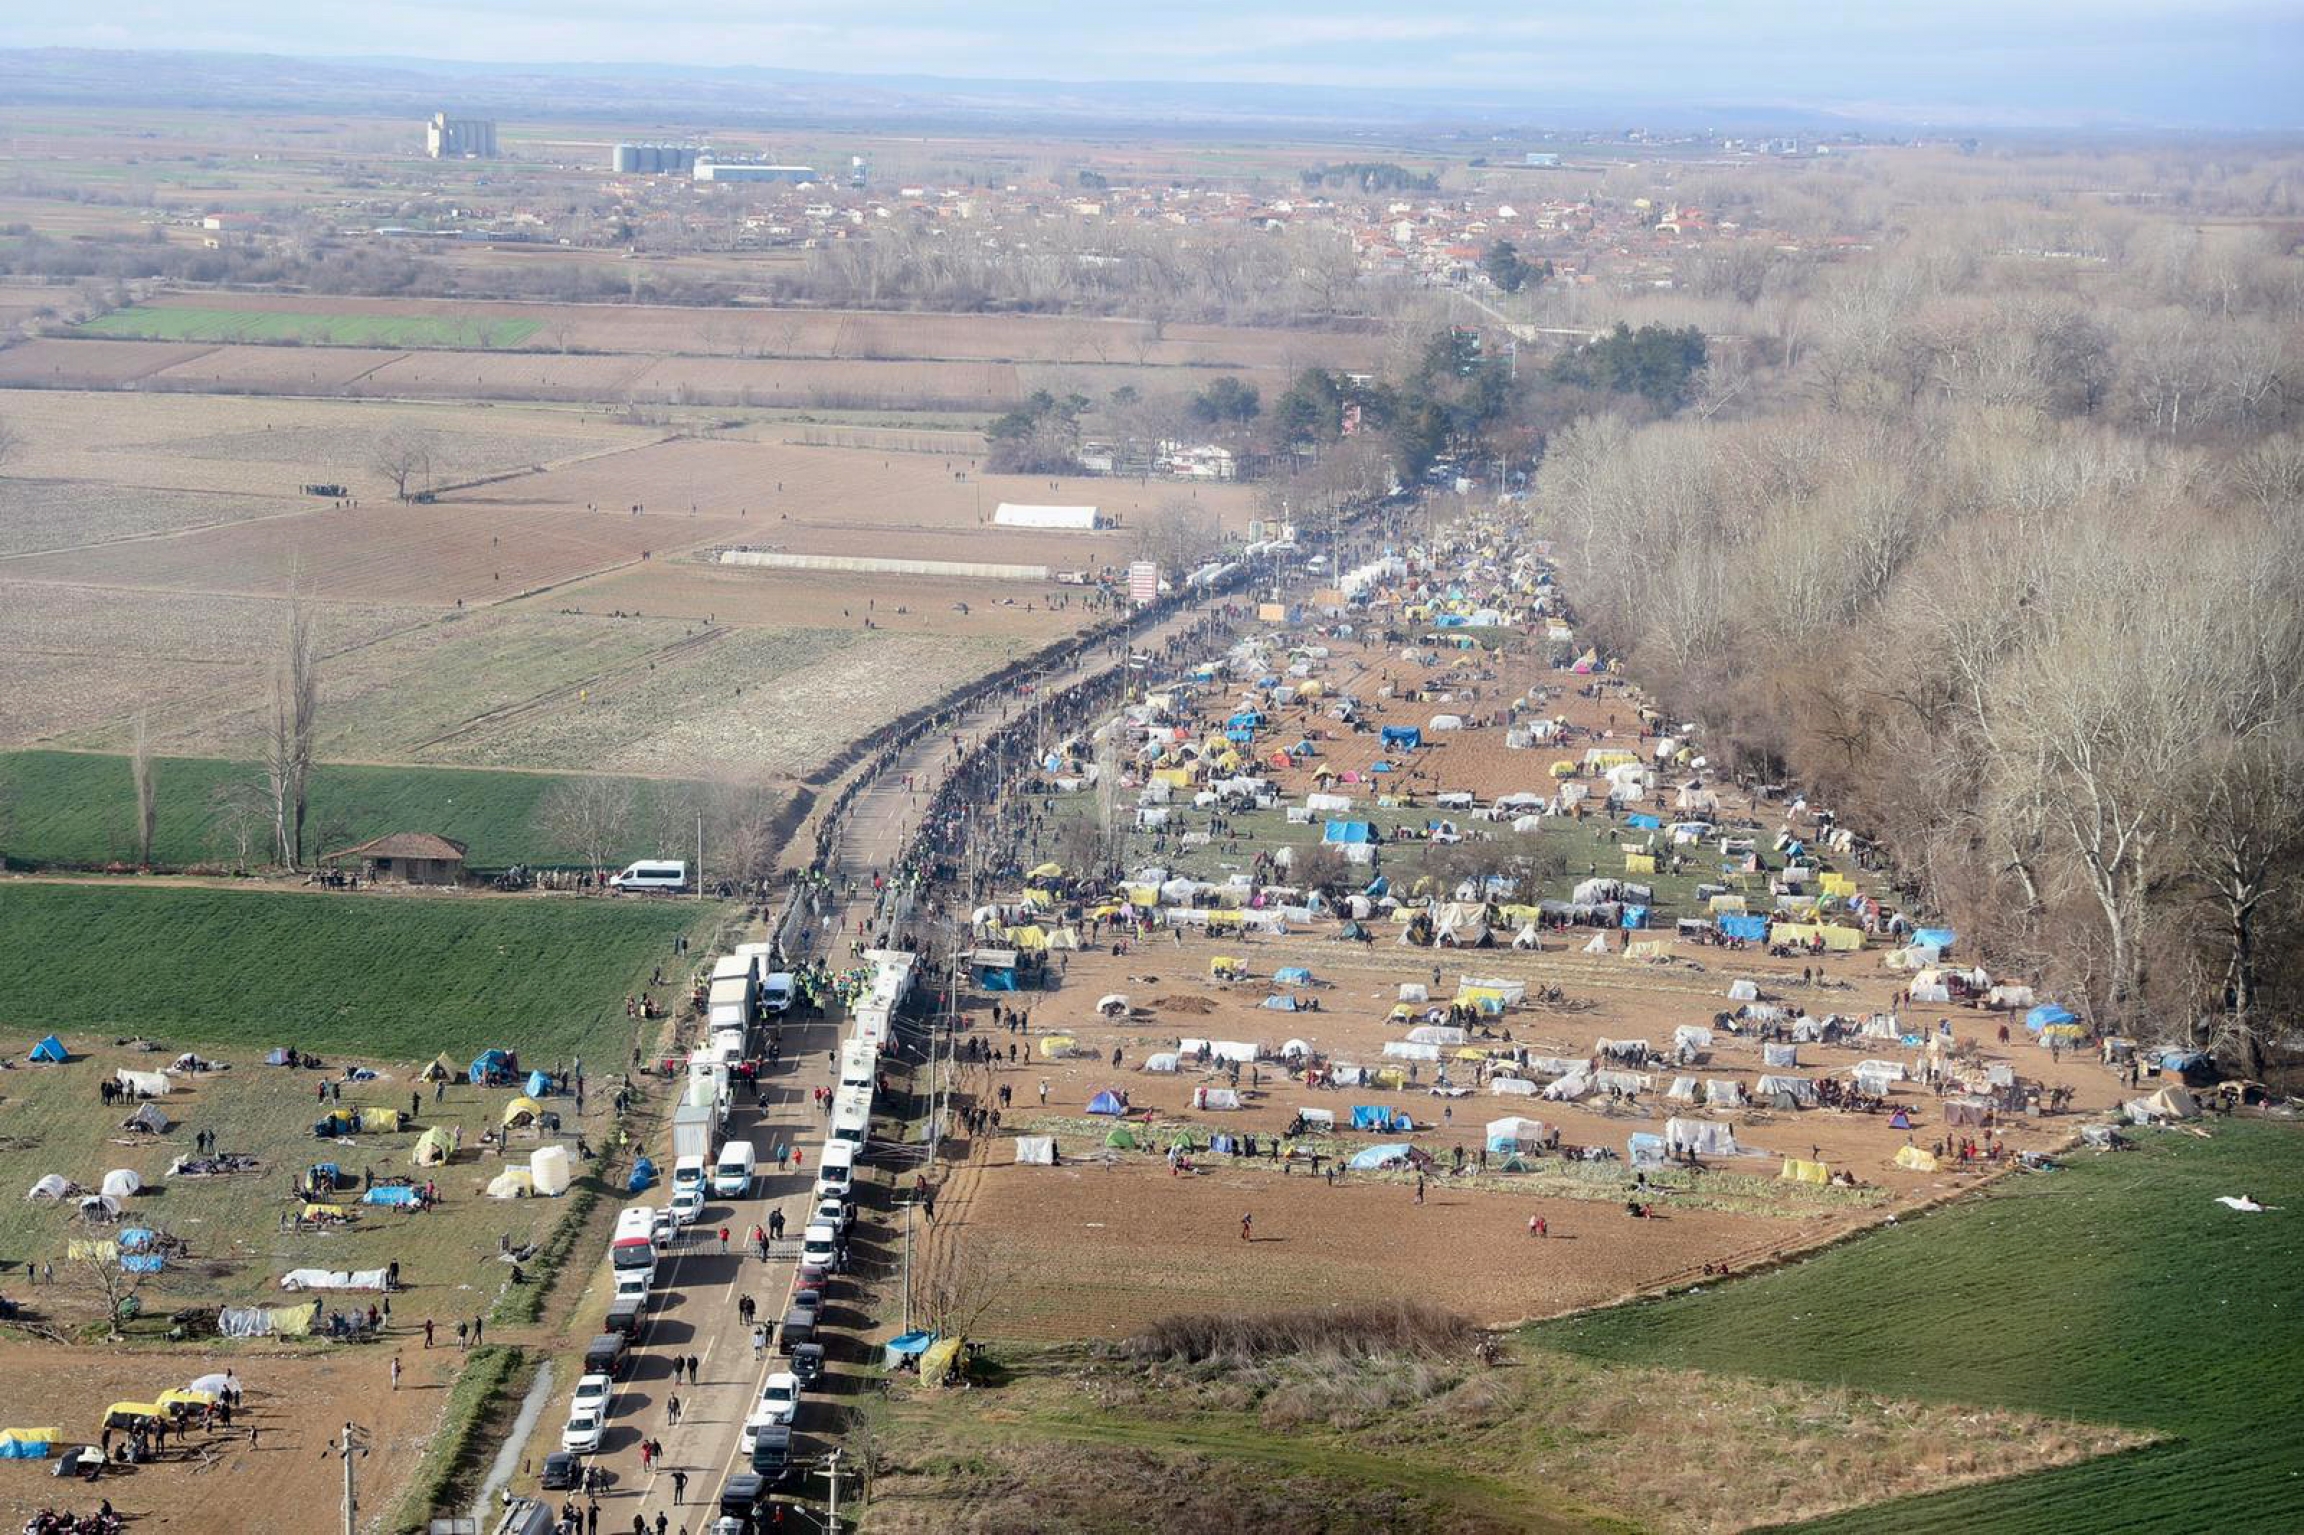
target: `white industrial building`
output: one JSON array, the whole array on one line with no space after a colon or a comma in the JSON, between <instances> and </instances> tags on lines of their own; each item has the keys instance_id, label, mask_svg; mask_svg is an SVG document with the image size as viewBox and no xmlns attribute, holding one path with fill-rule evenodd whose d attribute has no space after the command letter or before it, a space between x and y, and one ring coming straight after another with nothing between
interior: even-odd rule
<instances>
[{"instance_id":1,"label":"white industrial building","mask_svg":"<svg viewBox=\"0 0 2304 1535\"><path fill-rule=\"evenodd\" d=\"M717 160L709 157L698 157L693 165L692 176L696 182L804 183L818 180L815 169L806 166L770 164L750 161Z\"/></svg>"},{"instance_id":2,"label":"white industrial building","mask_svg":"<svg viewBox=\"0 0 2304 1535\"><path fill-rule=\"evenodd\" d=\"M1093 531L1111 527L1115 522L1094 506L1066 506L1021 504L1001 502L997 507L993 519L995 526L1065 531Z\"/></svg>"}]
</instances>

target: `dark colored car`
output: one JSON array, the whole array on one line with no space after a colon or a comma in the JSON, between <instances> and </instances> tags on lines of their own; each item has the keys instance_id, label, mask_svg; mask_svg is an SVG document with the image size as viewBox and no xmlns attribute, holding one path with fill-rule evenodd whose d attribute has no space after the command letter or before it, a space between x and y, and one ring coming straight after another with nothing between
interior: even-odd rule
<instances>
[{"instance_id":1,"label":"dark colored car","mask_svg":"<svg viewBox=\"0 0 2304 1535\"><path fill-rule=\"evenodd\" d=\"M605 1332L619 1333L635 1338L643 1327L646 1304L645 1297L628 1296L615 1300L608 1309L605 1322Z\"/></svg>"},{"instance_id":2,"label":"dark colored car","mask_svg":"<svg viewBox=\"0 0 2304 1535\"><path fill-rule=\"evenodd\" d=\"M766 1485L773 1486L783 1481L791 1473L791 1428L784 1424L763 1425L756 1431L750 1463L753 1471L763 1479Z\"/></svg>"},{"instance_id":3,"label":"dark colored car","mask_svg":"<svg viewBox=\"0 0 2304 1535\"><path fill-rule=\"evenodd\" d=\"M785 1355L793 1355L799 1346L813 1342L816 1325L816 1313L812 1310L796 1308L787 1311L780 1325L779 1352Z\"/></svg>"},{"instance_id":4,"label":"dark colored car","mask_svg":"<svg viewBox=\"0 0 2304 1535\"><path fill-rule=\"evenodd\" d=\"M584 1356L584 1374L607 1374L613 1379L622 1379L627 1371L629 1361L630 1335L622 1332L608 1332L596 1336L588 1346Z\"/></svg>"},{"instance_id":5,"label":"dark colored car","mask_svg":"<svg viewBox=\"0 0 2304 1535\"><path fill-rule=\"evenodd\" d=\"M579 1457L571 1452L560 1451L546 1455L539 1483L544 1490L567 1490L577 1486L581 1473Z\"/></svg>"},{"instance_id":6,"label":"dark colored car","mask_svg":"<svg viewBox=\"0 0 2304 1535\"><path fill-rule=\"evenodd\" d=\"M765 1501L769 1485L762 1476L748 1471L731 1474L724 1485L718 1509L721 1515L750 1520Z\"/></svg>"},{"instance_id":7,"label":"dark colored car","mask_svg":"<svg viewBox=\"0 0 2304 1535\"><path fill-rule=\"evenodd\" d=\"M816 1386L823 1379L825 1367L825 1348L821 1343L807 1342L788 1350L793 1362L793 1372L804 1388Z\"/></svg>"}]
</instances>

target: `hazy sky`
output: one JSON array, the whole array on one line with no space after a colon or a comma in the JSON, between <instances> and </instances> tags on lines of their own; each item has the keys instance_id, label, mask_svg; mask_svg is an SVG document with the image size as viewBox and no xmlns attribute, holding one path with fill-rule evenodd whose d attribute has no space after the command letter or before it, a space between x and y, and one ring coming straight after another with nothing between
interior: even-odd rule
<instances>
[{"instance_id":1,"label":"hazy sky","mask_svg":"<svg viewBox=\"0 0 2304 1535\"><path fill-rule=\"evenodd\" d=\"M604 0L86 0L64 6L0 0L0 45L224 49L309 55L373 55L505 62L624 61L1009 78L1236 81L1333 86L1472 87L1578 99L1844 107L1855 111L2009 121L2121 120L2227 126L2304 125L2304 0L1618 0L1523 0L1520 4L1350 0L1167 0L1145 5L1096 0L853 0L841 8L724 0L689 8Z\"/></svg>"}]
</instances>

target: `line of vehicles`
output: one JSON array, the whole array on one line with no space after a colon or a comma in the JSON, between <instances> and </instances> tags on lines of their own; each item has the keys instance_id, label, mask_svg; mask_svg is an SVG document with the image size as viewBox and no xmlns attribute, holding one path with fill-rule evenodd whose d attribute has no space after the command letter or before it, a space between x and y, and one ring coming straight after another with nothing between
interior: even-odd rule
<instances>
[{"instance_id":1,"label":"line of vehicles","mask_svg":"<svg viewBox=\"0 0 2304 1535\"><path fill-rule=\"evenodd\" d=\"M795 978L774 968L768 944L746 944L716 962L707 987L706 1043L690 1054L672 1126L673 1151L669 1201L661 1207L639 1203L620 1211L610 1246L612 1292L602 1329L589 1343L558 1453L547 1457L543 1485L548 1492L580 1484L583 1458L600 1450L662 1274L661 1258L685 1228L701 1222L710 1203L750 1198L761 1174L758 1149L747 1134L729 1133L736 1090L781 1057L781 1019L793 1008ZM745 1467L723 1488L713 1535L748 1535L770 1492L792 1475L792 1438L804 1416L806 1393L824 1377L825 1355L817 1330L832 1277L843 1268L856 1214L854 1191L857 1161L865 1154L878 1079L878 1057L892 1036L892 1019L913 985L915 955L896 950L870 950L870 981L850 1003L848 1032L839 1050L829 1125L797 1246L793 1286L773 1327L777 1362L745 1416L738 1445ZM755 1347L765 1350L772 1324L756 1323Z\"/></svg>"}]
</instances>

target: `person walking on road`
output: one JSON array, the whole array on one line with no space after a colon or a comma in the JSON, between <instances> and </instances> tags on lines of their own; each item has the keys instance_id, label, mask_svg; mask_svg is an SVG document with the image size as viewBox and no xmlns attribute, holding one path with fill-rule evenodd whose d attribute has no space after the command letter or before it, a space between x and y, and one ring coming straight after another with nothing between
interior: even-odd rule
<instances>
[{"instance_id":1,"label":"person walking on road","mask_svg":"<svg viewBox=\"0 0 2304 1535\"><path fill-rule=\"evenodd\" d=\"M718 1232L720 1252L724 1254L727 1250L730 1232L726 1226L722 1226Z\"/></svg>"},{"instance_id":2,"label":"person walking on road","mask_svg":"<svg viewBox=\"0 0 2304 1535\"><path fill-rule=\"evenodd\" d=\"M399 1388L402 1374L402 1365L398 1356L394 1356L390 1363L391 1389L396 1392Z\"/></svg>"},{"instance_id":3,"label":"person walking on road","mask_svg":"<svg viewBox=\"0 0 2304 1535\"><path fill-rule=\"evenodd\" d=\"M668 1397L667 1402L667 1409L668 1421L671 1426L677 1426L681 1419L681 1404L680 1399L676 1394ZM677 1369L675 1375L677 1379Z\"/></svg>"},{"instance_id":4,"label":"person walking on road","mask_svg":"<svg viewBox=\"0 0 2304 1535\"><path fill-rule=\"evenodd\" d=\"M687 1473L683 1470L674 1470L671 1478L674 1491L673 1502L676 1506L683 1504L687 1479Z\"/></svg>"}]
</instances>

